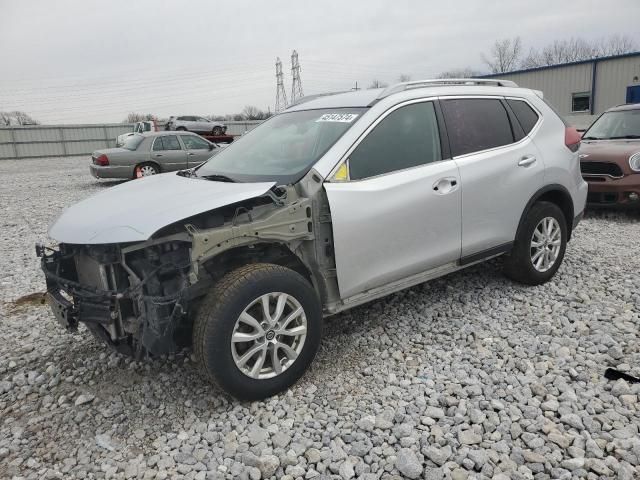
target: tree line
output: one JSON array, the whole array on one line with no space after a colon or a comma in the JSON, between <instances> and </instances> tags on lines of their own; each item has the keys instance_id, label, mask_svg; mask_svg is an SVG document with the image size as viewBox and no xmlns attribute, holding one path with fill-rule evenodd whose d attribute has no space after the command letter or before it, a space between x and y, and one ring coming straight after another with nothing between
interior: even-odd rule
<instances>
[{"instance_id":1,"label":"tree line","mask_svg":"<svg viewBox=\"0 0 640 480\"><path fill-rule=\"evenodd\" d=\"M37 125L41 123L24 112L22 111L14 111L8 112L0 111L0 126L19 125Z\"/></svg>"},{"instance_id":2,"label":"tree line","mask_svg":"<svg viewBox=\"0 0 640 480\"><path fill-rule=\"evenodd\" d=\"M591 41L577 37L561 40L557 40L539 49L531 47L527 52L520 37L509 38L496 41L487 53L481 55L482 60L491 73L503 73L515 70L549 66L593 59L609 56L634 52L638 50L638 42L629 36L616 34L609 37Z\"/></svg>"}]
</instances>

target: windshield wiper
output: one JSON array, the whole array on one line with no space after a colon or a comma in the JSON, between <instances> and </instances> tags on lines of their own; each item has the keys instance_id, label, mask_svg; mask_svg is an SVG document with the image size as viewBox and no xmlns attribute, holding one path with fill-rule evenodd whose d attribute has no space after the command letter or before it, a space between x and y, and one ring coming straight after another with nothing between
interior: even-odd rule
<instances>
[{"instance_id":1,"label":"windshield wiper","mask_svg":"<svg viewBox=\"0 0 640 480\"><path fill-rule=\"evenodd\" d=\"M590 136L584 136L586 137L581 137L585 140L600 140L603 138Z\"/></svg>"},{"instance_id":2,"label":"windshield wiper","mask_svg":"<svg viewBox=\"0 0 640 480\"><path fill-rule=\"evenodd\" d=\"M195 171L192 169L187 169L183 170L180 170L176 173L177 175L189 178L195 176Z\"/></svg>"},{"instance_id":3,"label":"windshield wiper","mask_svg":"<svg viewBox=\"0 0 640 480\"><path fill-rule=\"evenodd\" d=\"M218 174L212 174L208 175L197 175L196 174L197 178L201 178L209 180L223 182L233 183L237 182L233 179L227 176Z\"/></svg>"},{"instance_id":4,"label":"windshield wiper","mask_svg":"<svg viewBox=\"0 0 640 480\"><path fill-rule=\"evenodd\" d=\"M636 135L632 134L631 135L615 136L608 138L611 139L640 139L640 135Z\"/></svg>"}]
</instances>

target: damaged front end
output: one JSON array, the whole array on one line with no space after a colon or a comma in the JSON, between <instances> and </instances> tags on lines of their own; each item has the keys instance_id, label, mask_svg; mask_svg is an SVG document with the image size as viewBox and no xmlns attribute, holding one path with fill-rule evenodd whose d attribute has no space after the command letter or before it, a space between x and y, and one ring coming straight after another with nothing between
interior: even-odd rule
<instances>
[{"instance_id":1,"label":"damaged front end","mask_svg":"<svg viewBox=\"0 0 640 480\"><path fill-rule=\"evenodd\" d=\"M132 245L120 244L88 245L60 244L56 250L40 246L36 247L46 279L47 289L47 300L58 322L70 331L76 331L81 321L94 335L122 353L139 358L146 352L157 355L174 351L180 347L180 327L185 325L196 287L189 284L188 278L191 268L189 243L178 236L174 236L178 238Z\"/></svg>"},{"instance_id":2,"label":"damaged front end","mask_svg":"<svg viewBox=\"0 0 640 480\"><path fill-rule=\"evenodd\" d=\"M47 300L58 322L70 331L77 331L79 323L84 323L94 335L120 352L138 358L147 353L158 355L172 352L190 345L194 315L202 298L224 274L244 264L262 262L279 264L297 271L313 281L310 266L316 265L319 253L315 251L314 230L320 227L325 237L331 236L318 225L314 226L314 208L310 199L299 196L292 186L269 192L265 195L187 218L162 228L146 241L137 242L82 245L62 242L54 249L38 245L36 249L47 282Z\"/></svg>"}]
</instances>

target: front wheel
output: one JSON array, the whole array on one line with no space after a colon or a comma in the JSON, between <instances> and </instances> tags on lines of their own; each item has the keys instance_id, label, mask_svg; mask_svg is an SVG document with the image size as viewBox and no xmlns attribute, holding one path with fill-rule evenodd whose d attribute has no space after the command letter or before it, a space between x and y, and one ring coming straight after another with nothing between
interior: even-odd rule
<instances>
[{"instance_id":1,"label":"front wheel","mask_svg":"<svg viewBox=\"0 0 640 480\"><path fill-rule=\"evenodd\" d=\"M183 126L179 126L181 127L177 127L176 130L177 131L187 131L187 128Z\"/></svg>"},{"instance_id":2,"label":"front wheel","mask_svg":"<svg viewBox=\"0 0 640 480\"><path fill-rule=\"evenodd\" d=\"M527 215L519 231L511 253L505 258L504 271L507 276L519 282L530 285L538 285L546 282L551 279L561 265L566 250L567 234L566 219L561 209L555 204L543 201L533 205Z\"/></svg>"},{"instance_id":3,"label":"front wheel","mask_svg":"<svg viewBox=\"0 0 640 480\"><path fill-rule=\"evenodd\" d=\"M254 400L266 398L287 389L302 376L314 358L319 346L322 332L322 310L317 294L308 281L299 274L287 268L270 264L251 264L228 273L202 302L195 320L193 335L193 347L197 358L210 380L219 385L230 394L242 400Z\"/></svg>"},{"instance_id":4,"label":"front wheel","mask_svg":"<svg viewBox=\"0 0 640 480\"><path fill-rule=\"evenodd\" d=\"M221 127L217 126L215 127L214 127L212 131L212 135L217 136L219 136L223 135L223 130Z\"/></svg>"}]
</instances>

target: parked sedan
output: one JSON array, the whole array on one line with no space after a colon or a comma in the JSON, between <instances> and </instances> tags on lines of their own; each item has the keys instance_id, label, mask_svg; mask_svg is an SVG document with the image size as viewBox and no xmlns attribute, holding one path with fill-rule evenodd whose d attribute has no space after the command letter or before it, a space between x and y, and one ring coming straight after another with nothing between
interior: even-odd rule
<instances>
[{"instance_id":1,"label":"parked sedan","mask_svg":"<svg viewBox=\"0 0 640 480\"><path fill-rule=\"evenodd\" d=\"M148 132L141 134L135 134L127 138L123 146L118 148L98 150L92 154L91 174L97 178L116 178L129 179L189 168L197 165L217 154L220 149L217 145L193 133L187 132Z\"/></svg>"},{"instance_id":2,"label":"parked sedan","mask_svg":"<svg viewBox=\"0 0 640 480\"><path fill-rule=\"evenodd\" d=\"M219 122L210 120L203 117L195 116L178 116L180 117L171 116L166 126L166 130L187 131L204 134L210 134L216 136L224 135L226 133L227 127L223 124Z\"/></svg>"},{"instance_id":3,"label":"parked sedan","mask_svg":"<svg viewBox=\"0 0 640 480\"><path fill-rule=\"evenodd\" d=\"M583 135L580 151L581 171L589 186L588 203L593 205L640 208L640 104L616 106L603 113Z\"/></svg>"}]
</instances>

